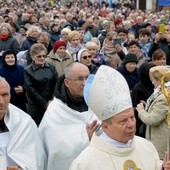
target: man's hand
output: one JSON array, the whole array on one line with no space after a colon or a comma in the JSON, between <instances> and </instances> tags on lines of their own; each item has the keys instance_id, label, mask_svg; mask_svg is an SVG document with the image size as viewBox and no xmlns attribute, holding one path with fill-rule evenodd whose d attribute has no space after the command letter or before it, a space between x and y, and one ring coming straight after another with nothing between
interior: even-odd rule
<instances>
[{"instance_id":1,"label":"man's hand","mask_svg":"<svg viewBox=\"0 0 170 170\"><path fill-rule=\"evenodd\" d=\"M93 134L93 133L99 125L97 122L97 120L94 120L92 123L87 125L86 127L89 138L90 141L91 139L91 138Z\"/></svg>"},{"instance_id":2,"label":"man's hand","mask_svg":"<svg viewBox=\"0 0 170 170\"><path fill-rule=\"evenodd\" d=\"M7 170L23 170L23 169L17 166L9 166L8 165Z\"/></svg>"}]
</instances>

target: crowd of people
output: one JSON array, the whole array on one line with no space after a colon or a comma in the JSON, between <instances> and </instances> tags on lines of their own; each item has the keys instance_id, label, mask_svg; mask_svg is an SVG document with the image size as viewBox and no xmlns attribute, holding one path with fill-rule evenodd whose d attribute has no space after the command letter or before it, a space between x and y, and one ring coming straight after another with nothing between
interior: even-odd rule
<instances>
[{"instance_id":1,"label":"crowd of people","mask_svg":"<svg viewBox=\"0 0 170 170\"><path fill-rule=\"evenodd\" d=\"M170 24L169 11L156 12L149 10L144 11L135 8L135 2L131 0L119 0L112 4L105 1L81 1L76 0L68 1L58 0L32 1L21 0L17 1L13 0L4 1L0 0L0 170L19 170L76 170L135 169L141 169L170 170L169 155L165 154L167 148L168 124L167 120L169 107L168 102L162 91L161 84L161 77L170 69ZM165 83L165 88L170 88L169 78Z\"/></svg>"}]
</instances>

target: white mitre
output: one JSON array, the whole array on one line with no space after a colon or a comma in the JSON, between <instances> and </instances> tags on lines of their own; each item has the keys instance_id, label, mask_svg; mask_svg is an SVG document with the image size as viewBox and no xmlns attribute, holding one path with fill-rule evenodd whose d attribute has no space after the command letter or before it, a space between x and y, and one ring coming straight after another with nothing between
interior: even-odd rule
<instances>
[{"instance_id":1,"label":"white mitre","mask_svg":"<svg viewBox=\"0 0 170 170\"><path fill-rule=\"evenodd\" d=\"M130 91L127 83L123 76L116 70L110 67L102 65L99 68L95 75L90 75L87 80L84 89L84 97L87 104L90 108L96 115L101 121L105 120L127 109L132 107L132 103L130 93Z\"/></svg>"}]
</instances>

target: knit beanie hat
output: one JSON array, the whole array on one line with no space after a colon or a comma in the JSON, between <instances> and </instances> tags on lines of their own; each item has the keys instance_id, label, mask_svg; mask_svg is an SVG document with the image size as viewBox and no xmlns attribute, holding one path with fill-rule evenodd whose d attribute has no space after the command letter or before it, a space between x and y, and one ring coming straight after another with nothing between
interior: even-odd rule
<instances>
[{"instance_id":1,"label":"knit beanie hat","mask_svg":"<svg viewBox=\"0 0 170 170\"><path fill-rule=\"evenodd\" d=\"M54 54L58 48L62 46L64 46L66 49L66 43L63 41L57 41L54 43L53 50Z\"/></svg>"},{"instance_id":2,"label":"knit beanie hat","mask_svg":"<svg viewBox=\"0 0 170 170\"><path fill-rule=\"evenodd\" d=\"M135 54L130 54L130 53L126 55L122 63L124 65L125 65L130 62L135 62L137 65L138 61L138 60Z\"/></svg>"},{"instance_id":3,"label":"knit beanie hat","mask_svg":"<svg viewBox=\"0 0 170 170\"><path fill-rule=\"evenodd\" d=\"M120 18L116 18L114 21L115 25L119 25L118 24L122 23L122 19Z\"/></svg>"},{"instance_id":4,"label":"knit beanie hat","mask_svg":"<svg viewBox=\"0 0 170 170\"><path fill-rule=\"evenodd\" d=\"M27 31L27 29L24 25L20 25L19 28L19 29L22 28L26 31Z\"/></svg>"}]
</instances>

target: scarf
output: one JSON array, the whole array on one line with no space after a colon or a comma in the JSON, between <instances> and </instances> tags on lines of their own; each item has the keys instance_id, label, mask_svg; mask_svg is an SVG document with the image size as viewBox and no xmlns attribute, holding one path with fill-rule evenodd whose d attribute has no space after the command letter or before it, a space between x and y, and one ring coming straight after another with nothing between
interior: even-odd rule
<instances>
[{"instance_id":1,"label":"scarf","mask_svg":"<svg viewBox=\"0 0 170 170\"><path fill-rule=\"evenodd\" d=\"M154 89L154 91L150 97L148 98L146 104L145 109L147 112L149 108L153 101L162 93L161 88L159 85L158 87Z\"/></svg>"},{"instance_id":2,"label":"scarf","mask_svg":"<svg viewBox=\"0 0 170 170\"><path fill-rule=\"evenodd\" d=\"M72 47L70 43L68 42L67 44L67 48L71 50L71 51L75 51L71 54L73 54L81 50L82 48L82 46L80 44L76 47Z\"/></svg>"},{"instance_id":3,"label":"scarf","mask_svg":"<svg viewBox=\"0 0 170 170\"><path fill-rule=\"evenodd\" d=\"M116 55L117 51L113 44L111 44L107 43L106 39L103 44L103 47L101 51L102 51L102 54L103 52L105 56L109 58L111 58L115 53Z\"/></svg>"},{"instance_id":4,"label":"scarf","mask_svg":"<svg viewBox=\"0 0 170 170\"><path fill-rule=\"evenodd\" d=\"M9 35L9 34L6 35L0 34L0 39L3 39L1 40L6 41L8 39Z\"/></svg>"}]
</instances>

